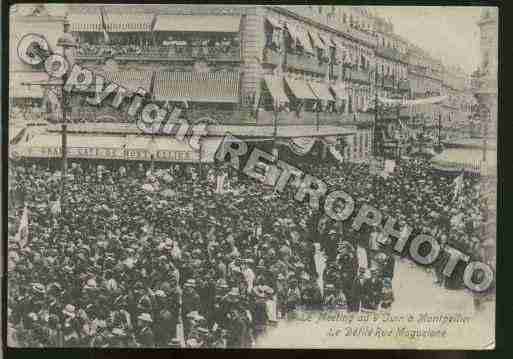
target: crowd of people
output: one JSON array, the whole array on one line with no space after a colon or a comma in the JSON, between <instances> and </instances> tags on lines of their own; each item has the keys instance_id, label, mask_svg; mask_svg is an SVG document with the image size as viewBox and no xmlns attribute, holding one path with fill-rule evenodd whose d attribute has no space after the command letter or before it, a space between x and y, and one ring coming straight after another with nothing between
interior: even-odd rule
<instances>
[{"instance_id":1,"label":"crowd of people","mask_svg":"<svg viewBox=\"0 0 513 359\"><path fill-rule=\"evenodd\" d=\"M80 44L78 51L79 56L109 57L120 56L175 57L213 57L221 55L229 56L230 54L238 56L239 52L238 42L234 39L229 38L213 39L195 39L183 38L178 39L170 38L166 40L159 41L158 45L146 42L138 45L133 43L126 44L118 43L99 43L84 42Z\"/></svg>"},{"instance_id":2,"label":"crowd of people","mask_svg":"<svg viewBox=\"0 0 513 359\"><path fill-rule=\"evenodd\" d=\"M312 211L305 203L297 203L290 193L276 194L269 188L225 167L205 165L200 169L192 165L163 165L157 169L145 164L125 163L100 166L91 161L71 164L64 196L60 197L60 174L40 163L10 164L8 314L8 335L11 345L30 347L50 346L123 347L250 347L266 329L281 320L292 320L298 312L308 310L387 311L394 305L392 284L397 256L377 244L380 228L364 228L357 233L348 222L339 223ZM466 177L463 193L453 201L451 179L432 174L426 161L400 161L397 172L387 179L370 175L368 165L316 161L298 164L305 172L323 179L329 186L341 188L354 197L357 208L364 203L377 207L386 215L394 216L400 225L408 224L418 231L435 234L445 243L465 243L477 240L480 218L478 181ZM20 229L28 212L27 240L21 240ZM219 172L228 174L220 194L217 179ZM437 270L437 281L443 281Z\"/></svg>"}]
</instances>

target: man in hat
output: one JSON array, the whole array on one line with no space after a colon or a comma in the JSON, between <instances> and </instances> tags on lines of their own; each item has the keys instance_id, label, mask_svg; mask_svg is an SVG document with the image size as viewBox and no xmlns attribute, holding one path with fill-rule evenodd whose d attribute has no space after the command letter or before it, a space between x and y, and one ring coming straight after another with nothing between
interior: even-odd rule
<instances>
[{"instance_id":1,"label":"man in hat","mask_svg":"<svg viewBox=\"0 0 513 359\"><path fill-rule=\"evenodd\" d=\"M183 298L182 307L183 313L187 314L187 313L200 310L200 298L198 293L196 289L196 280L190 278L184 283Z\"/></svg>"},{"instance_id":2,"label":"man in hat","mask_svg":"<svg viewBox=\"0 0 513 359\"><path fill-rule=\"evenodd\" d=\"M151 328L153 321L151 315L148 313L141 313L137 318L138 326L138 330L135 339L138 346L143 348L154 347L155 345L155 340L153 332Z\"/></svg>"},{"instance_id":3,"label":"man in hat","mask_svg":"<svg viewBox=\"0 0 513 359\"><path fill-rule=\"evenodd\" d=\"M361 286L361 305L364 310L374 311L378 309L380 304L382 300L383 290L383 281L379 274L379 270L376 268L370 268L370 278L364 279Z\"/></svg>"},{"instance_id":4,"label":"man in hat","mask_svg":"<svg viewBox=\"0 0 513 359\"><path fill-rule=\"evenodd\" d=\"M76 311L75 306L68 304L64 307L62 313L64 316L64 322L62 330L63 332L63 346L72 347L79 346L80 342L79 331L80 333L80 325L76 317Z\"/></svg>"}]
</instances>

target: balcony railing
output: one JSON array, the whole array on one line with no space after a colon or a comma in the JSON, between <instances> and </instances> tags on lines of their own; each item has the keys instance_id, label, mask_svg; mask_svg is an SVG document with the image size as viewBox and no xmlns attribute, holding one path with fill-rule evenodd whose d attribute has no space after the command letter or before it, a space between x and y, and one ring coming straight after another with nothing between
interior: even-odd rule
<instances>
[{"instance_id":1,"label":"balcony railing","mask_svg":"<svg viewBox=\"0 0 513 359\"><path fill-rule=\"evenodd\" d=\"M355 114L325 113L318 113L306 111L302 111L299 115L296 111L286 112L281 112L276 114L271 111L266 111L262 110L258 112L257 125L266 126L272 126L276 120L276 126L295 126L299 125L316 126L345 126L357 124L363 124L372 121L372 116L364 113Z\"/></svg>"},{"instance_id":2,"label":"balcony railing","mask_svg":"<svg viewBox=\"0 0 513 359\"><path fill-rule=\"evenodd\" d=\"M393 89L394 87L394 80L390 78L385 78L383 81L383 87L387 89Z\"/></svg>"},{"instance_id":3,"label":"balcony railing","mask_svg":"<svg viewBox=\"0 0 513 359\"><path fill-rule=\"evenodd\" d=\"M377 55L382 56L382 57L396 61L401 61L401 54L397 49L386 47L379 47L375 50L377 54Z\"/></svg>"},{"instance_id":4,"label":"balcony railing","mask_svg":"<svg viewBox=\"0 0 513 359\"><path fill-rule=\"evenodd\" d=\"M287 67L297 70L310 72L320 74L326 74L328 67L328 63L320 63L315 57L292 54L288 53L287 56Z\"/></svg>"},{"instance_id":5,"label":"balcony railing","mask_svg":"<svg viewBox=\"0 0 513 359\"><path fill-rule=\"evenodd\" d=\"M347 68L346 70L345 68L345 79L350 81L368 84L370 84L371 80L370 79L370 73L369 71L364 69L360 69L356 70Z\"/></svg>"},{"instance_id":6,"label":"balcony railing","mask_svg":"<svg viewBox=\"0 0 513 359\"><path fill-rule=\"evenodd\" d=\"M376 47L377 43L377 41L376 37L369 33L361 30L359 30L342 23L338 23L336 27L341 31L360 41L361 42L363 42L372 47Z\"/></svg>"},{"instance_id":7,"label":"balcony railing","mask_svg":"<svg viewBox=\"0 0 513 359\"><path fill-rule=\"evenodd\" d=\"M274 50L269 48L265 48L263 54L263 62L261 63L268 65L278 66L281 64L283 56L282 54Z\"/></svg>"},{"instance_id":8,"label":"balcony railing","mask_svg":"<svg viewBox=\"0 0 513 359\"><path fill-rule=\"evenodd\" d=\"M240 62L240 48L235 46L229 48L225 48L213 46L179 46L138 48L116 47L114 46L109 48L103 48L99 47L94 50L80 51L79 59L96 59L108 56L114 57L119 60L137 60L156 61L160 60L183 61L192 61L196 59L205 59L208 61Z\"/></svg>"},{"instance_id":9,"label":"balcony railing","mask_svg":"<svg viewBox=\"0 0 513 359\"><path fill-rule=\"evenodd\" d=\"M410 89L410 84L408 80L400 80L398 85L399 91L409 91Z\"/></svg>"}]
</instances>

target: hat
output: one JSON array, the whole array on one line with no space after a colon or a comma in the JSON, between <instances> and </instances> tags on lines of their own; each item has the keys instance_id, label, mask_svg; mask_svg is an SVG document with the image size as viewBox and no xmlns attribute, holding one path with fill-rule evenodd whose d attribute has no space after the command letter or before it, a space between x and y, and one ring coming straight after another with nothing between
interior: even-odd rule
<instances>
[{"instance_id":1,"label":"hat","mask_svg":"<svg viewBox=\"0 0 513 359\"><path fill-rule=\"evenodd\" d=\"M198 311L190 311L186 316L187 318L198 321L200 320L204 320L205 318L198 313Z\"/></svg>"},{"instance_id":2,"label":"hat","mask_svg":"<svg viewBox=\"0 0 513 359\"><path fill-rule=\"evenodd\" d=\"M95 279L92 278L87 281L85 287L84 285L84 289L95 289L97 288L97 284Z\"/></svg>"},{"instance_id":3,"label":"hat","mask_svg":"<svg viewBox=\"0 0 513 359\"><path fill-rule=\"evenodd\" d=\"M71 304L67 304L64 308L62 312L65 315L69 317L74 318L75 316L75 306L74 306Z\"/></svg>"},{"instance_id":4,"label":"hat","mask_svg":"<svg viewBox=\"0 0 513 359\"><path fill-rule=\"evenodd\" d=\"M122 337L126 335L125 331L121 328L113 328L115 329L111 329L113 330L111 331L114 336L118 336Z\"/></svg>"},{"instance_id":5,"label":"hat","mask_svg":"<svg viewBox=\"0 0 513 359\"><path fill-rule=\"evenodd\" d=\"M205 335L209 333L209 330L203 327L199 327L198 326L197 331L200 333Z\"/></svg>"},{"instance_id":6,"label":"hat","mask_svg":"<svg viewBox=\"0 0 513 359\"><path fill-rule=\"evenodd\" d=\"M148 313L142 313L136 318L142 321L149 322L153 322L153 321L150 314Z\"/></svg>"},{"instance_id":7,"label":"hat","mask_svg":"<svg viewBox=\"0 0 513 359\"><path fill-rule=\"evenodd\" d=\"M159 289L160 290L157 290L154 292L155 296L160 297L166 297L166 295L164 291Z\"/></svg>"},{"instance_id":8,"label":"hat","mask_svg":"<svg viewBox=\"0 0 513 359\"><path fill-rule=\"evenodd\" d=\"M181 345L181 343L179 339L175 337L174 339L173 337L169 343L169 345L175 347L173 346L177 346Z\"/></svg>"},{"instance_id":9,"label":"hat","mask_svg":"<svg viewBox=\"0 0 513 359\"><path fill-rule=\"evenodd\" d=\"M184 285L186 287L195 287L196 285L196 281L193 279L188 279Z\"/></svg>"},{"instance_id":10,"label":"hat","mask_svg":"<svg viewBox=\"0 0 513 359\"><path fill-rule=\"evenodd\" d=\"M32 289L36 292L44 294L45 292L45 288L43 284L39 283L35 283L32 285Z\"/></svg>"},{"instance_id":11,"label":"hat","mask_svg":"<svg viewBox=\"0 0 513 359\"><path fill-rule=\"evenodd\" d=\"M232 287L230 291L226 294L229 296L236 297L240 295L239 288L235 287Z\"/></svg>"}]
</instances>

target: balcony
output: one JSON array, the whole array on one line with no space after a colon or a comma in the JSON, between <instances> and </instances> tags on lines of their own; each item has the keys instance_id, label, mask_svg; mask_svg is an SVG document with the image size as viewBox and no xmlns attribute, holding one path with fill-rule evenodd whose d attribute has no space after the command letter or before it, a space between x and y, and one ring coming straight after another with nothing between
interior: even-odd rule
<instances>
[{"instance_id":1,"label":"balcony","mask_svg":"<svg viewBox=\"0 0 513 359\"><path fill-rule=\"evenodd\" d=\"M349 80L355 82L366 84L370 84L370 73L368 70L362 69L357 70L351 69L346 69L345 72L345 76L346 80Z\"/></svg>"},{"instance_id":2,"label":"balcony","mask_svg":"<svg viewBox=\"0 0 513 359\"><path fill-rule=\"evenodd\" d=\"M385 78L383 81L383 88L388 89L394 89L394 80L391 78Z\"/></svg>"},{"instance_id":3,"label":"balcony","mask_svg":"<svg viewBox=\"0 0 513 359\"><path fill-rule=\"evenodd\" d=\"M296 126L298 125L319 127L326 126L348 126L360 124L363 125L373 121L373 117L371 114L361 113L346 114L332 113L319 113L304 111L298 114L294 111L289 112L281 112L277 114L277 126ZM274 126L275 115L273 112L261 110L258 115L257 121L257 125L264 126Z\"/></svg>"},{"instance_id":4,"label":"balcony","mask_svg":"<svg viewBox=\"0 0 513 359\"><path fill-rule=\"evenodd\" d=\"M100 50L95 53L95 58L100 58L104 56L111 56L122 61L130 61L134 60L141 61L194 61L198 59L204 59L207 61L240 62L240 51L239 47L232 47L225 49L213 46L173 46L163 47L154 47L131 49L116 47L106 50ZM91 58L94 54L87 52L87 58ZM86 55L81 55L78 57L86 59Z\"/></svg>"},{"instance_id":5,"label":"balcony","mask_svg":"<svg viewBox=\"0 0 513 359\"><path fill-rule=\"evenodd\" d=\"M287 67L291 69L296 70L304 71L305 65L305 57L300 55L287 53L286 58Z\"/></svg>"},{"instance_id":6,"label":"balcony","mask_svg":"<svg viewBox=\"0 0 513 359\"><path fill-rule=\"evenodd\" d=\"M287 53L287 66L291 69L309 72L323 75L327 73L328 67L328 63L321 63L314 57Z\"/></svg>"},{"instance_id":7,"label":"balcony","mask_svg":"<svg viewBox=\"0 0 513 359\"><path fill-rule=\"evenodd\" d=\"M325 75L327 73L328 69L328 64L326 63L321 63L319 62L315 59L308 61L305 67L305 71L306 71L314 73L321 75Z\"/></svg>"},{"instance_id":8,"label":"balcony","mask_svg":"<svg viewBox=\"0 0 513 359\"><path fill-rule=\"evenodd\" d=\"M399 91L403 91L405 92L410 91L410 84L408 80L400 80L398 85Z\"/></svg>"},{"instance_id":9,"label":"balcony","mask_svg":"<svg viewBox=\"0 0 513 359\"><path fill-rule=\"evenodd\" d=\"M338 28L338 30L350 35L350 36L359 41L364 43L369 46L374 47L378 46L377 45L377 40L375 36L374 36L370 33L351 27L346 24L340 23L338 23L336 27Z\"/></svg>"},{"instance_id":10,"label":"balcony","mask_svg":"<svg viewBox=\"0 0 513 359\"><path fill-rule=\"evenodd\" d=\"M278 66L281 64L282 60L282 54L274 50L269 48L265 48L263 52L263 59L262 64L267 65Z\"/></svg>"},{"instance_id":11,"label":"balcony","mask_svg":"<svg viewBox=\"0 0 513 359\"><path fill-rule=\"evenodd\" d=\"M379 47L375 50L377 55L394 61L402 61L401 54L397 49L386 47Z\"/></svg>"}]
</instances>

